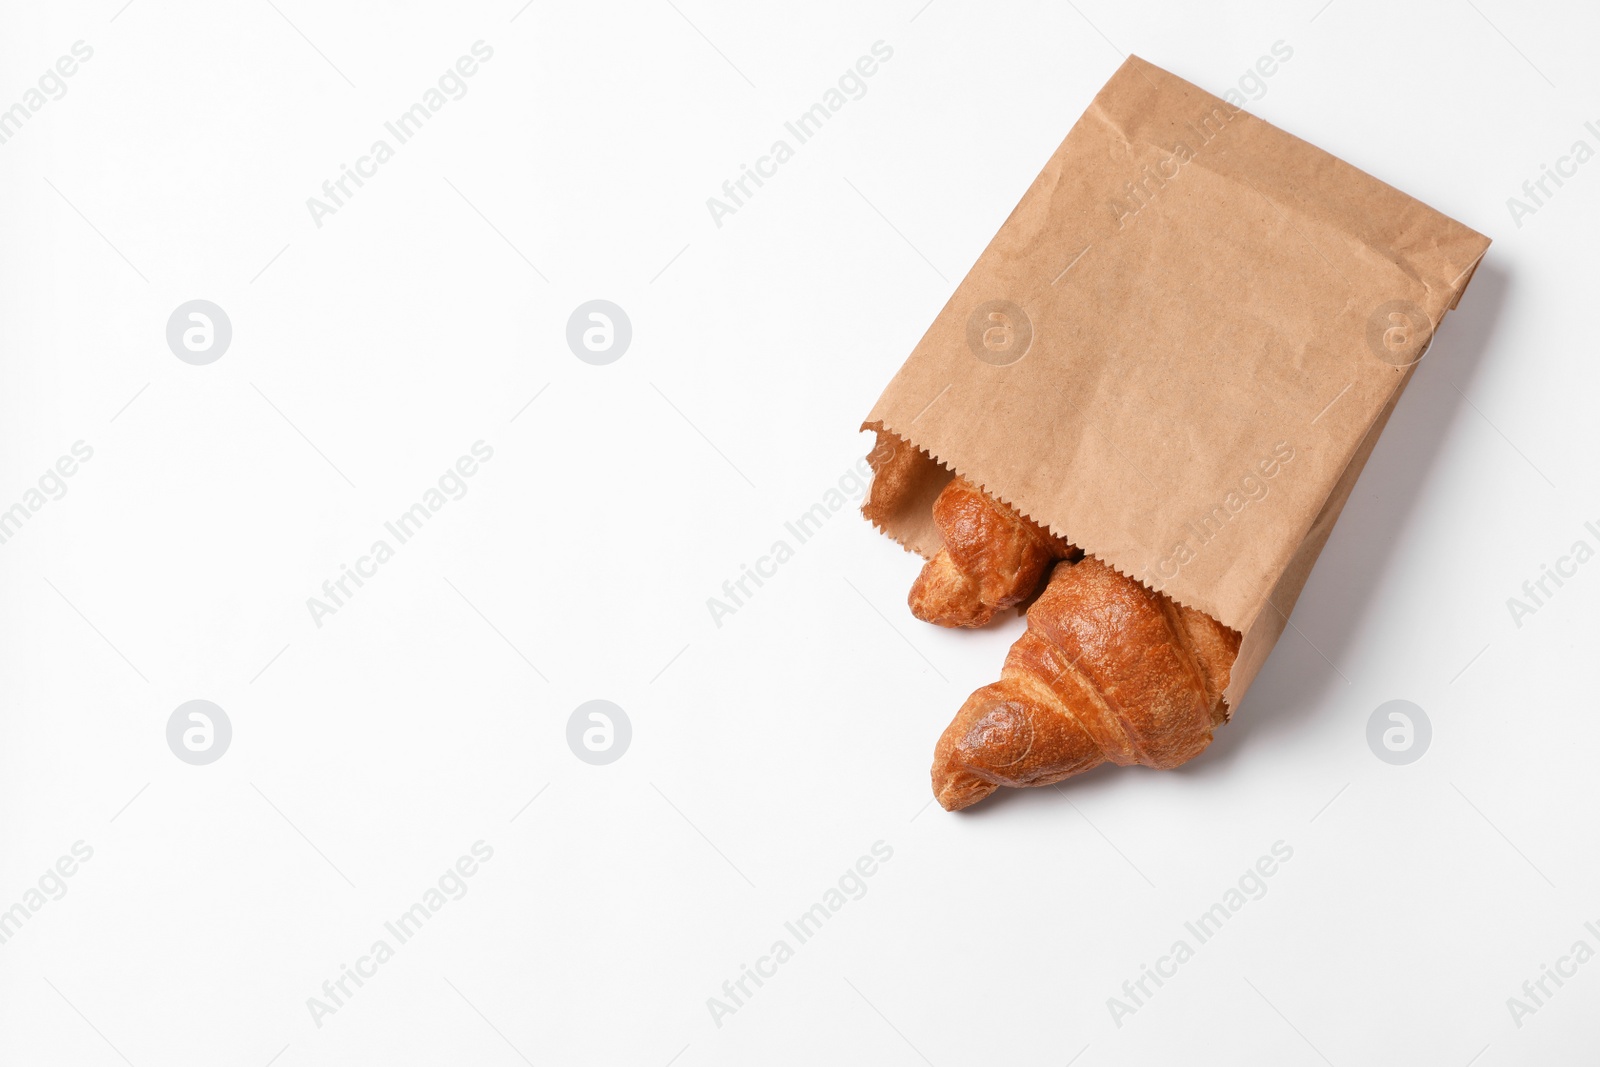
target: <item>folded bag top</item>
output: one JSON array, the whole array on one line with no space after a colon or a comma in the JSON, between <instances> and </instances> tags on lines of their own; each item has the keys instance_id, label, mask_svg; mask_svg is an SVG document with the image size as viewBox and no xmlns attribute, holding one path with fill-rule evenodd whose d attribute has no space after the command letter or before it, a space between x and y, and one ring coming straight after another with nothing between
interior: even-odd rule
<instances>
[{"instance_id":1,"label":"folded bag top","mask_svg":"<svg viewBox=\"0 0 1600 1067\"><path fill-rule=\"evenodd\" d=\"M927 557L941 547L926 507L954 470L1116 569L1245 634L1226 698L1234 708L1265 660L1381 429L1445 312L1456 305L1489 239L1331 155L1136 57L1130 57L1106 84L1045 166L874 406L865 425L888 430L929 455L919 471L893 487L874 487L874 510L885 533Z\"/></svg>"}]
</instances>

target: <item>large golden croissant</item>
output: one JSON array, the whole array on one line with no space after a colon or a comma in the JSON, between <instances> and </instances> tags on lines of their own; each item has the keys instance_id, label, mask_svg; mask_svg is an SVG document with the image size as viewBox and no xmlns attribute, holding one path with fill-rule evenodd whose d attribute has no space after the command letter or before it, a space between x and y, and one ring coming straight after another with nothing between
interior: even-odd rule
<instances>
[{"instance_id":1,"label":"large golden croissant","mask_svg":"<svg viewBox=\"0 0 1600 1067\"><path fill-rule=\"evenodd\" d=\"M1017 605L1036 592L1051 562L1079 555L1074 547L958 475L948 483L933 504L933 519L945 546L927 563L911 588L909 605L916 618L946 627L978 627L988 624L998 611Z\"/></svg>"},{"instance_id":2,"label":"large golden croissant","mask_svg":"<svg viewBox=\"0 0 1600 1067\"><path fill-rule=\"evenodd\" d=\"M1104 762L1171 768L1195 756L1209 744L1214 727L1226 721L1229 712L1223 698L1241 636L1204 613L1179 605L1091 557L1055 566L1045 591L1027 612L1027 629L1007 654L1000 681L974 691L939 739L932 769L934 795L947 811L968 807L1001 787L1047 786Z\"/></svg>"}]
</instances>

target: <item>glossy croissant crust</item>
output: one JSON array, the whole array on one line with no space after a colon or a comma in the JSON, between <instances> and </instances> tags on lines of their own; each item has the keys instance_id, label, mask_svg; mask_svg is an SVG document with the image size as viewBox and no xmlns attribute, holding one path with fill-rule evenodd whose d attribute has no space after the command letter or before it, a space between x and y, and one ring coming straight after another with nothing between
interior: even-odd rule
<instances>
[{"instance_id":1,"label":"glossy croissant crust","mask_svg":"<svg viewBox=\"0 0 1600 1067\"><path fill-rule=\"evenodd\" d=\"M978 802L1001 786L1047 786L1105 762L1171 768L1202 752L1229 713L1223 698L1241 636L1204 613L1179 605L1091 557L1055 565L1045 591L1027 612L1027 629L1010 649L998 682L980 688L969 697L938 741L932 771L933 792L945 810L958 810Z\"/></svg>"},{"instance_id":2,"label":"glossy croissant crust","mask_svg":"<svg viewBox=\"0 0 1600 1067\"><path fill-rule=\"evenodd\" d=\"M980 627L990 622L997 612L1015 606L1034 594L1052 562L1081 555L1073 546L986 493L959 475L948 483L933 504L933 520L945 546L928 562L914 583L908 599L914 617L946 627Z\"/></svg>"}]
</instances>

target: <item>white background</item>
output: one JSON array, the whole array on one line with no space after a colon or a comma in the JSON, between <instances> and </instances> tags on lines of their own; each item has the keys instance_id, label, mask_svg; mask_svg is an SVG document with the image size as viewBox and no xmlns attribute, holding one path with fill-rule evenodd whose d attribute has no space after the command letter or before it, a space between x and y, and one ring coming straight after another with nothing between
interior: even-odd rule
<instances>
[{"instance_id":1,"label":"white background","mask_svg":"<svg viewBox=\"0 0 1600 1067\"><path fill-rule=\"evenodd\" d=\"M1505 202L1600 124L1596 10L1573 1L993 4L951 0L763 6L696 0L587 5L110 1L4 5L0 107L11 106L79 39L94 55L0 151L0 510L82 439L94 455L0 550L0 909L13 905L80 839L94 854L0 949L0 1062L100 1065L966 1063L1594 1063L1600 963L1589 963L1518 1027L1506 1001L1600 922L1594 690L1600 562L1589 563L1519 628L1505 603L1596 523L1593 324L1600 162L1589 162L1519 228ZM1126 49L1221 94L1281 40L1294 50L1249 108L1493 237L1496 244L1399 406L1265 671L1209 752L1178 772L1107 768L1057 789L1000 795L959 816L928 805L932 744L968 691L993 679L1022 622L956 634L917 624L903 604L918 563L844 508L719 629L705 605L846 474L870 444L854 427ZM894 57L745 207L716 227L704 203L881 39ZM495 50L466 88L319 229L305 205L479 39ZM306 604L480 439L494 458L338 612L315 625ZM494 858L320 1028L306 1005L480 839ZM894 851L853 899L719 1027L706 1006L879 840ZM1280 840L1294 857L1120 1027L1107 1005ZM627 309L634 341L614 365L580 363L564 342L568 314L593 297ZM627 710L633 744L609 767L580 763L564 740L573 708L600 697ZM235 736L219 762L190 767L166 747L171 711L197 697L225 708ZM168 315L195 297L226 309L234 340L209 367L179 362L164 340ZM1434 737L1420 762L1390 767L1367 748L1367 718L1391 698L1422 706Z\"/></svg>"}]
</instances>

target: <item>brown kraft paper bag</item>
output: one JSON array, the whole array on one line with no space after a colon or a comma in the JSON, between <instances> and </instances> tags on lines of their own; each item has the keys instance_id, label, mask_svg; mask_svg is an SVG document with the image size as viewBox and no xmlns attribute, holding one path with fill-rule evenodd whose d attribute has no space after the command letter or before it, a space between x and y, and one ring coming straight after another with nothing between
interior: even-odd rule
<instances>
[{"instance_id":1,"label":"brown kraft paper bag","mask_svg":"<svg viewBox=\"0 0 1600 1067\"><path fill-rule=\"evenodd\" d=\"M905 486L874 485L870 503L885 533L927 558L943 545L930 517L931 502L955 471L1124 574L1244 634L1225 699L1235 709L1279 636L1314 563L1389 415L1445 312L1456 305L1490 240L1396 189L1137 57L1130 57L1103 88L1045 166L874 406L863 428L887 430L924 453L922 467Z\"/></svg>"}]
</instances>

